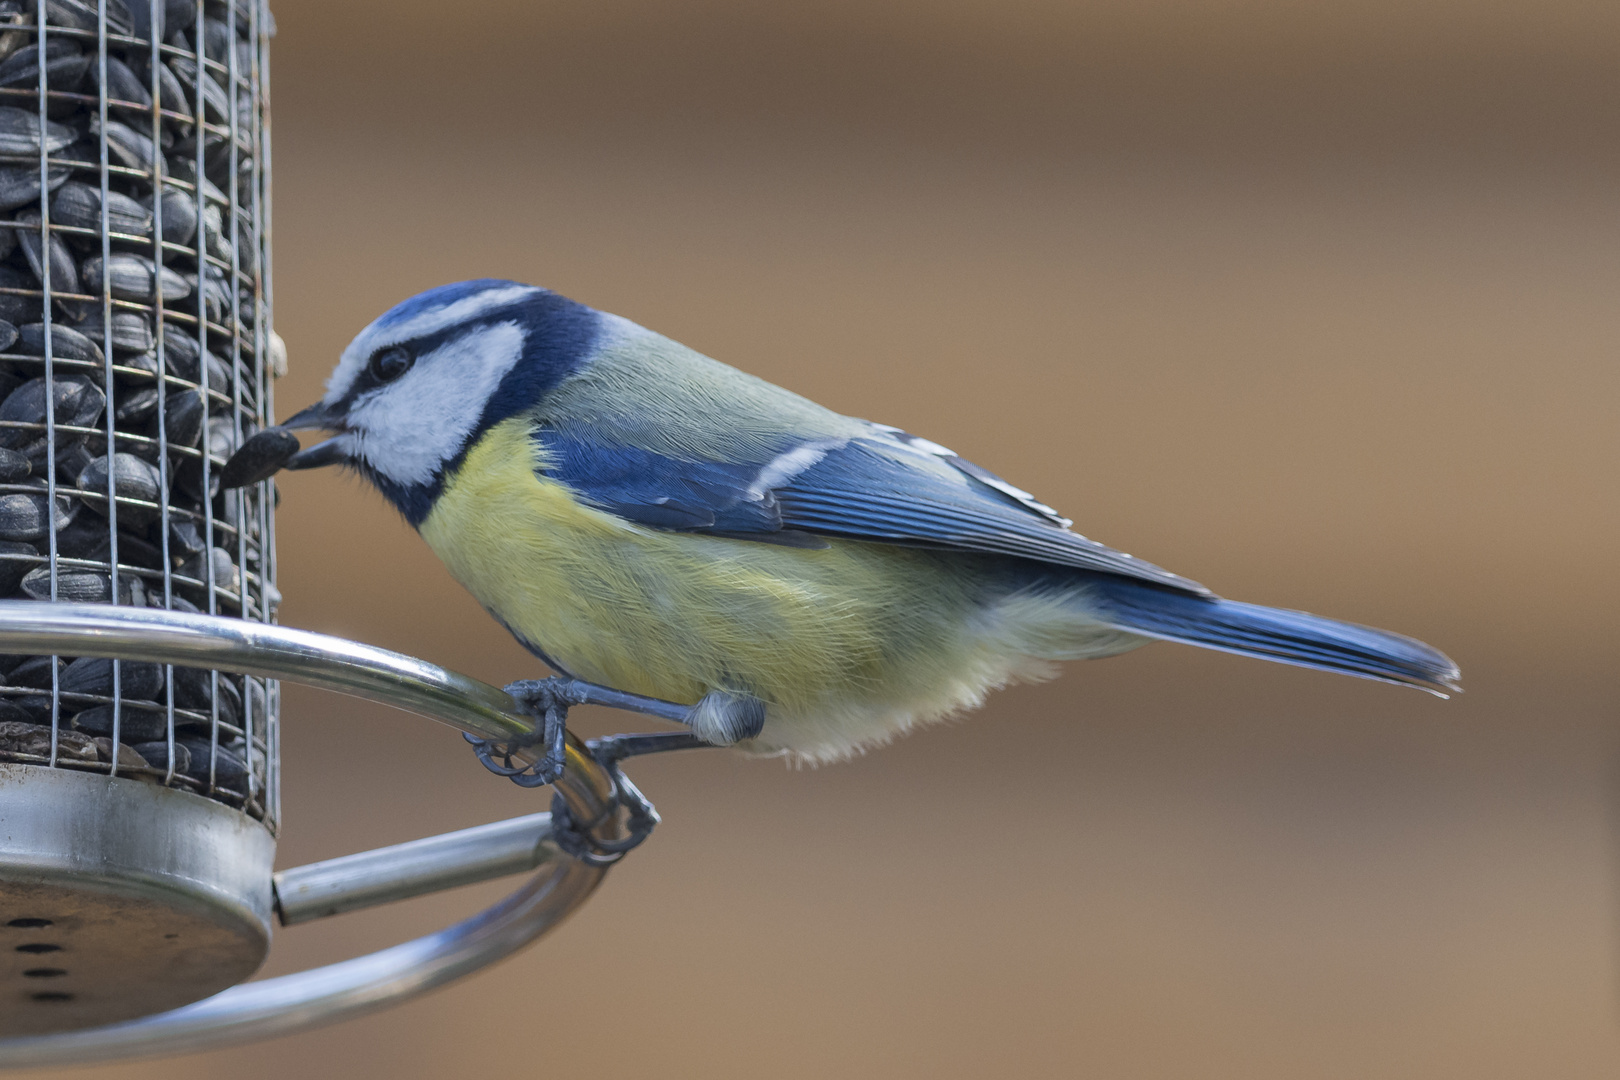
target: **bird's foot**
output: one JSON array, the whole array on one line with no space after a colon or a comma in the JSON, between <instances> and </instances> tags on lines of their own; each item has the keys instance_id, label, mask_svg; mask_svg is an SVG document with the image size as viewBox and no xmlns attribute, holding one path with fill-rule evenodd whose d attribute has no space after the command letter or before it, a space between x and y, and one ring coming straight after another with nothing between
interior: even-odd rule
<instances>
[{"instance_id":1,"label":"bird's foot","mask_svg":"<svg viewBox=\"0 0 1620 1080\"><path fill-rule=\"evenodd\" d=\"M622 771L615 759L599 760L613 780L614 797L599 819L587 822L577 821L570 806L560 791L553 794L551 805L551 840L568 855L589 865L603 867L612 865L650 836L660 819L654 806ZM601 841L594 832L622 808L625 812L621 839Z\"/></svg>"},{"instance_id":2,"label":"bird's foot","mask_svg":"<svg viewBox=\"0 0 1620 1080\"><path fill-rule=\"evenodd\" d=\"M621 770L620 763L626 758L683 749L729 745L758 736L764 725L765 703L751 695L713 690L692 707L615 690L568 677L515 682L505 688L523 714L536 720L534 731L501 742L464 734L484 767L525 787L549 786L561 777L566 763L566 720L570 706L591 703L646 714L688 725L689 731L615 735L588 741L587 750L612 778L615 796L601 818L588 822L578 822L560 792L552 798L552 840L566 853L593 866L609 866L646 839L660 820L654 807ZM599 840L592 834L621 808L625 811L624 838L611 841ZM515 751L537 745L545 747L539 760L529 765L513 764Z\"/></svg>"},{"instance_id":3,"label":"bird's foot","mask_svg":"<svg viewBox=\"0 0 1620 1080\"><path fill-rule=\"evenodd\" d=\"M552 785L562 774L565 764L566 724L568 708L585 700L575 680L559 677L540 680L526 680L510 684L505 689L518 705L518 711L534 719L536 724L532 732L500 742L464 734L464 738L472 745L479 760L489 771L505 776L524 788ZM512 759L515 751L538 745L545 747L540 760L528 765L514 765Z\"/></svg>"}]
</instances>

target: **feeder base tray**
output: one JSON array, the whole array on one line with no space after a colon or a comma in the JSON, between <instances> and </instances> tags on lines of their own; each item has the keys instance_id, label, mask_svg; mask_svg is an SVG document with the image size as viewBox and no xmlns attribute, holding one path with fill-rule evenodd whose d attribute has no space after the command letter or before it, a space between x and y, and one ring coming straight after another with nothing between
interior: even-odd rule
<instances>
[{"instance_id":1,"label":"feeder base tray","mask_svg":"<svg viewBox=\"0 0 1620 1080\"><path fill-rule=\"evenodd\" d=\"M270 943L273 837L261 824L211 799L141 781L18 764L0 764L0 1037L78 1029L168 1010L213 994L248 978L262 963Z\"/></svg>"}]
</instances>

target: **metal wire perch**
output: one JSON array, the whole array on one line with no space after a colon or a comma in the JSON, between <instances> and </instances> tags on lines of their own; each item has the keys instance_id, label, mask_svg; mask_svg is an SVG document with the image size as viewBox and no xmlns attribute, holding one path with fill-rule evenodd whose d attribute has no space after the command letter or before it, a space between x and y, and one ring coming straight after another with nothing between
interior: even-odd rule
<instances>
[{"instance_id":1,"label":"metal wire perch","mask_svg":"<svg viewBox=\"0 0 1620 1080\"><path fill-rule=\"evenodd\" d=\"M240 902L269 929L272 908L284 925L533 868L538 871L528 883L488 911L441 932L369 956L290 976L241 985L174 1010L90 1029L0 1039L0 1068L33 1068L193 1052L287 1033L389 1007L487 965L532 942L587 899L606 873L605 864L565 856L558 848L553 815L536 815L282 872L272 881L267 868ZM409 657L313 633L229 618L95 605L0 602L0 648L70 651L81 655L201 666L266 678L287 679L408 710L508 746L515 762L533 760L524 745L535 733L516 701L501 690ZM606 850L624 839L616 779L581 740L567 733L556 794L573 822L592 822L588 843ZM96 784L196 805L213 805L197 794L118 777L95 777ZM112 849L109 874L138 869L150 877L152 867L128 867L132 853ZM0 821L10 827L17 807L8 803L0 781ZM15 920L0 933L54 932L56 927L18 927ZM78 869L41 863L33 868L41 874ZM229 862L232 849L213 848L214 862ZM219 871L205 860L188 871ZM238 864L234 880L253 877ZM8 768L50 771L22 764Z\"/></svg>"}]
</instances>

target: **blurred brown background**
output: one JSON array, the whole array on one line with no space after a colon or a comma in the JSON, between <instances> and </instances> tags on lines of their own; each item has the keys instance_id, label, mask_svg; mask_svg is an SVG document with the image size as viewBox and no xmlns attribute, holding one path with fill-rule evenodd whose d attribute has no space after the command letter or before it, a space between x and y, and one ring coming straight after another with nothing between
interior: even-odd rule
<instances>
[{"instance_id":1,"label":"blurred brown background","mask_svg":"<svg viewBox=\"0 0 1620 1080\"><path fill-rule=\"evenodd\" d=\"M413 1005L355 1023L228 1053L95 1072L130 1077L451 1076L1279 1078L1613 1076L1620 1067L1620 731L1613 657L1620 597L1616 409L1620 387L1620 6L1597 0L1150 0L1129 4L1020 0L406 2L282 0L275 56L277 321L294 363L278 390L284 413L309 401L347 338L388 305L425 287L470 276L508 276L546 284L830 404L941 440L1067 511L1084 531L1245 599L1307 608L1425 636L1461 661L1469 694L1456 701L1170 646L1070 669L1058 683L1002 693L981 713L847 765L799 773L714 752L636 766L666 824L573 921L521 958ZM538 672L377 498L341 476L287 478L280 530L286 621L412 652L497 682ZM288 692L283 866L543 808L546 800L482 773L453 731L312 693ZM283 932L269 970L285 972L435 928L501 894L500 884ZM580 714L587 732L624 720Z\"/></svg>"}]
</instances>

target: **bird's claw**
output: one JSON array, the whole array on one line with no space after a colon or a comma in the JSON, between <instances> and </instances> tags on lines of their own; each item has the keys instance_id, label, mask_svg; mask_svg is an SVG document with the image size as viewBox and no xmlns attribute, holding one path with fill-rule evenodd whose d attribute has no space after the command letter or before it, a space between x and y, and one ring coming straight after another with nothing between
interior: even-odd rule
<instances>
[{"instance_id":1,"label":"bird's claw","mask_svg":"<svg viewBox=\"0 0 1620 1080\"><path fill-rule=\"evenodd\" d=\"M619 763L627 757L703 744L688 732L636 736L613 736L588 742L587 750L613 780L613 799L600 817L587 823L578 821L560 791L552 799L552 841L564 852L586 864L599 867L610 866L648 838L661 819L653 805L624 774ZM527 788L554 784L562 775L566 762L566 721L569 707L589 701L591 691L604 692L570 678L517 681L504 688L523 714L537 720L533 732L501 741L484 739L464 733L464 738L472 745L479 760L487 769ZM594 832L622 808L625 812L624 837L610 842L595 838ZM542 744L546 750L539 760L529 765L513 764L516 750Z\"/></svg>"},{"instance_id":2,"label":"bird's claw","mask_svg":"<svg viewBox=\"0 0 1620 1080\"><path fill-rule=\"evenodd\" d=\"M621 770L616 760L601 762L614 780L614 798L598 820L582 823L577 821L561 792L554 793L551 806L551 840L562 850L577 860L596 867L611 866L649 837L661 819L654 807ZM626 812L624 838L612 841L598 840L592 832L622 807Z\"/></svg>"},{"instance_id":3,"label":"bird's claw","mask_svg":"<svg viewBox=\"0 0 1620 1080\"><path fill-rule=\"evenodd\" d=\"M569 692L573 679L554 678L542 680L525 680L510 684L505 689L518 705L518 711L536 720L534 731L502 741L483 739L464 732L464 738L472 745L479 760L490 771L506 777L522 787L541 787L553 784L561 777L566 763L566 723L569 706L579 703L579 696ZM536 745L544 746L544 752L538 761L528 765L514 765L512 758L515 751Z\"/></svg>"}]
</instances>

